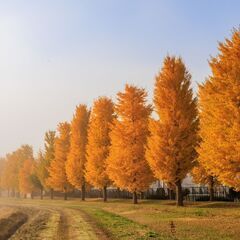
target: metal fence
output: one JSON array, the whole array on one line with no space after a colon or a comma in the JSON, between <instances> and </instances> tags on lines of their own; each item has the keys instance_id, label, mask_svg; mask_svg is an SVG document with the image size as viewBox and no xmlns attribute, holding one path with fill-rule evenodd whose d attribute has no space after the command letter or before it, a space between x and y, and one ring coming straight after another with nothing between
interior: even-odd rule
<instances>
[{"instance_id":1,"label":"metal fence","mask_svg":"<svg viewBox=\"0 0 240 240\"><path fill-rule=\"evenodd\" d=\"M188 201L208 201L210 197L209 192L207 187L184 187L183 190L184 199ZM219 201L238 201L240 198L240 194L227 187L219 186L220 187L215 187L214 192L214 200ZM141 193L138 197L141 199L170 199L170 191L166 188L151 188L146 191ZM117 198L128 199L132 198L132 193L122 190L112 188L108 190L108 198ZM101 190L97 189L91 189L86 192L86 198L102 198L103 194ZM70 197L81 197L81 191L75 191L69 194ZM173 191L171 199L175 199L175 192Z\"/></svg>"},{"instance_id":2,"label":"metal fence","mask_svg":"<svg viewBox=\"0 0 240 240\"><path fill-rule=\"evenodd\" d=\"M210 199L209 192L207 187L183 187L183 193L185 201L207 201ZM159 187L157 188L151 188L146 191L137 195L141 199L175 199L175 192L172 190L170 195L170 190L164 187ZM214 187L214 201L240 201L240 192L235 192L230 188L222 186ZM115 188L108 188L108 198L131 199L133 194L127 191ZM88 189L86 192L86 198L102 198L103 194L102 190L96 189ZM68 193L68 196L72 198L81 198L81 192L77 190ZM53 196L59 197L63 197L63 193L59 192L55 192ZM45 192L44 196L47 196L51 193ZM36 192L34 195L37 196L40 194Z\"/></svg>"},{"instance_id":3,"label":"metal fence","mask_svg":"<svg viewBox=\"0 0 240 240\"><path fill-rule=\"evenodd\" d=\"M189 192L185 195L185 199L191 201L206 201L210 199L209 191L207 187L191 187L189 188L184 188L184 189ZM234 199L234 195L228 187L220 186L214 188L214 200L223 201L233 201Z\"/></svg>"}]
</instances>

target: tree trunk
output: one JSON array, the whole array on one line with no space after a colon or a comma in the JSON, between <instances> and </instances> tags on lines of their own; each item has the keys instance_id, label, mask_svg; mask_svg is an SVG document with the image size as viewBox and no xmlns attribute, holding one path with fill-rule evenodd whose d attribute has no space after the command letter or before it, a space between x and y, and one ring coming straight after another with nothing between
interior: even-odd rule
<instances>
[{"instance_id":1,"label":"tree trunk","mask_svg":"<svg viewBox=\"0 0 240 240\"><path fill-rule=\"evenodd\" d=\"M53 199L54 195L54 191L51 187L50 191L50 195L51 201Z\"/></svg>"},{"instance_id":2,"label":"tree trunk","mask_svg":"<svg viewBox=\"0 0 240 240\"><path fill-rule=\"evenodd\" d=\"M85 201L85 183L82 184L81 197L82 201Z\"/></svg>"},{"instance_id":3,"label":"tree trunk","mask_svg":"<svg viewBox=\"0 0 240 240\"><path fill-rule=\"evenodd\" d=\"M168 194L169 200L174 200L174 191L172 189L168 188Z\"/></svg>"},{"instance_id":4,"label":"tree trunk","mask_svg":"<svg viewBox=\"0 0 240 240\"><path fill-rule=\"evenodd\" d=\"M183 197L182 190L181 181L179 180L175 183L176 187L176 201L177 199L176 205L179 206L183 206Z\"/></svg>"},{"instance_id":5,"label":"tree trunk","mask_svg":"<svg viewBox=\"0 0 240 240\"><path fill-rule=\"evenodd\" d=\"M210 201L214 201L214 181L213 176L210 176L208 187L209 191Z\"/></svg>"},{"instance_id":6,"label":"tree trunk","mask_svg":"<svg viewBox=\"0 0 240 240\"><path fill-rule=\"evenodd\" d=\"M34 195L32 191L30 195L32 200L33 198L34 200Z\"/></svg>"},{"instance_id":7,"label":"tree trunk","mask_svg":"<svg viewBox=\"0 0 240 240\"><path fill-rule=\"evenodd\" d=\"M40 192L40 197L42 201L43 198L43 187L41 187Z\"/></svg>"},{"instance_id":8,"label":"tree trunk","mask_svg":"<svg viewBox=\"0 0 240 240\"><path fill-rule=\"evenodd\" d=\"M64 187L64 200L67 200L68 198L67 193L67 189L68 188Z\"/></svg>"},{"instance_id":9,"label":"tree trunk","mask_svg":"<svg viewBox=\"0 0 240 240\"><path fill-rule=\"evenodd\" d=\"M121 198L121 193L120 188L117 188L117 198Z\"/></svg>"},{"instance_id":10,"label":"tree trunk","mask_svg":"<svg viewBox=\"0 0 240 240\"><path fill-rule=\"evenodd\" d=\"M103 201L106 202L107 202L107 188L105 185L103 188Z\"/></svg>"},{"instance_id":11,"label":"tree trunk","mask_svg":"<svg viewBox=\"0 0 240 240\"><path fill-rule=\"evenodd\" d=\"M133 195L133 204L137 204L138 203L137 198L137 194L134 190Z\"/></svg>"}]
</instances>

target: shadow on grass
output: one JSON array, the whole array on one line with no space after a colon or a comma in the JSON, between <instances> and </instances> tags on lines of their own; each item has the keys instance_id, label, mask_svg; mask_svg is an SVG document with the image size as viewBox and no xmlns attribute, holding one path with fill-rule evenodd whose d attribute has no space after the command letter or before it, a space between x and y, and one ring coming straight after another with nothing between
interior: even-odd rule
<instances>
[{"instance_id":1,"label":"shadow on grass","mask_svg":"<svg viewBox=\"0 0 240 240\"><path fill-rule=\"evenodd\" d=\"M228 202L207 202L209 203L205 203L203 204L202 202L201 206L199 203L198 207L201 208L229 208L227 209L232 208L240 208L240 203Z\"/></svg>"}]
</instances>

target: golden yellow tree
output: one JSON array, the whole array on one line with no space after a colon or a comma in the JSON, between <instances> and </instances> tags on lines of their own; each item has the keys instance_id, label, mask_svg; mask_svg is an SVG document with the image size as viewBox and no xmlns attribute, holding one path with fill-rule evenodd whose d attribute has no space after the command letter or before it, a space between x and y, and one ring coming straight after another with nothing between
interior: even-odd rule
<instances>
[{"instance_id":1,"label":"golden yellow tree","mask_svg":"<svg viewBox=\"0 0 240 240\"><path fill-rule=\"evenodd\" d=\"M34 165L34 171L32 175L32 181L35 186L40 189L40 198L43 199L43 195L44 185L42 184L46 184L47 177L45 177L46 175L42 173L48 172L47 168L45 166L45 161L43 152L40 150L36 159L36 161ZM48 177L48 174L47 175Z\"/></svg>"},{"instance_id":2,"label":"golden yellow tree","mask_svg":"<svg viewBox=\"0 0 240 240\"><path fill-rule=\"evenodd\" d=\"M112 100L105 97L101 97L95 101L91 112L90 119L88 135L87 155L86 174L86 179L89 183L95 187L103 189L103 197L104 201L107 201L107 187L111 182L106 171L106 160L109 154L110 142L110 138L109 134L110 130L110 124L112 123L114 116L114 106Z\"/></svg>"},{"instance_id":3,"label":"golden yellow tree","mask_svg":"<svg viewBox=\"0 0 240 240\"><path fill-rule=\"evenodd\" d=\"M208 200L213 201L214 199L214 187L217 183L217 181L216 177L212 176L200 163L196 163L196 167L195 165L191 172L191 176L193 177L193 181L198 184L208 185L208 188L210 199Z\"/></svg>"},{"instance_id":4,"label":"golden yellow tree","mask_svg":"<svg viewBox=\"0 0 240 240\"><path fill-rule=\"evenodd\" d=\"M0 198L1 196L2 190L6 189L5 188L4 183L4 173L6 164L6 160L5 158L1 158L0 156Z\"/></svg>"},{"instance_id":5,"label":"golden yellow tree","mask_svg":"<svg viewBox=\"0 0 240 240\"><path fill-rule=\"evenodd\" d=\"M26 194L30 193L32 198L33 195L31 194L33 194L34 186L31 180L31 175L33 174L34 168L34 160L32 159L26 159L23 164L19 171L19 187L20 193L24 194L25 198L26 196Z\"/></svg>"},{"instance_id":6,"label":"golden yellow tree","mask_svg":"<svg viewBox=\"0 0 240 240\"><path fill-rule=\"evenodd\" d=\"M65 165L67 160L67 156L69 152L70 148L70 124L66 122L58 124L58 135L55 140L55 156L53 160L51 161L50 166L48 170L49 172L49 176L47 181L47 185L51 186L54 190L64 191L64 199L67 200L67 193L69 190L71 186L67 180L66 171Z\"/></svg>"},{"instance_id":7,"label":"golden yellow tree","mask_svg":"<svg viewBox=\"0 0 240 240\"><path fill-rule=\"evenodd\" d=\"M77 107L71 123L71 129L70 150L66 164L66 171L68 180L72 185L78 189L81 189L82 195L82 200L85 200L85 172L86 156L87 134L89 118L90 113L87 109L86 105L79 105Z\"/></svg>"},{"instance_id":8,"label":"golden yellow tree","mask_svg":"<svg viewBox=\"0 0 240 240\"><path fill-rule=\"evenodd\" d=\"M49 188L50 187L50 196L52 200L53 198L53 190L50 185L49 187L48 185L47 182L49 175L48 169L52 161L54 160L55 156L55 146L54 148L56 135L55 131L49 131L45 133L44 144L44 152L39 155L38 158L38 163L36 173L37 171L37 175L42 185L45 190L49 190Z\"/></svg>"},{"instance_id":9,"label":"golden yellow tree","mask_svg":"<svg viewBox=\"0 0 240 240\"><path fill-rule=\"evenodd\" d=\"M151 135L148 140L148 145L146 154L147 159L156 178L163 180L176 186L177 200L177 206L183 206L183 200L181 184L182 181L193 166L193 162L196 157L196 153L195 149L197 142L197 130L198 126L197 111L197 102L193 95L191 87L191 77L184 64L180 58L170 57L166 57L161 71L156 78L154 93L154 102L156 114L158 115L158 119L152 120L150 123L150 129Z\"/></svg>"},{"instance_id":10,"label":"golden yellow tree","mask_svg":"<svg viewBox=\"0 0 240 240\"><path fill-rule=\"evenodd\" d=\"M107 171L111 180L113 181L116 186L122 189L125 189L133 193L133 202L137 204L137 194L147 189L153 180L152 174L145 157L145 146L149 132L148 129L148 125L149 117L152 111L151 106L146 103L147 94L145 90L131 85L126 85L124 92L117 93L117 103L115 107L117 117L113 122L110 135L111 139L111 144L109 156L107 160Z\"/></svg>"},{"instance_id":11,"label":"golden yellow tree","mask_svg":"<svg viewBox=\"0 0 240 240\"><path fill-rule=\"evenodd\" d=\"M13 167L16 166L13 161L10 157L10 154L7 154L5 160L4 168L2 173L1 180L1 187L6 190L7 190L8 194L8 198L10 195L11 191L14 192L13 190L15 186L15 179L16 179L14 175L12 174L16 171L12 171L16 168Z\"/></svg>"},{"instance_id":12,"label":"golden yellow tree","mask_svg":"<svg viewBox=\"0 0 240 240\"><path fill-rule=\"evenodd\" d=\"M19 164L17 156L17 151L11 153L6 155L6 162L4 168L4 172L3 172L1 181L2 183L2 187L8 191L8 196L11 196L16 197L19 191L19 169L20 169L22 165L24 160L22 161L21 159L21 164Z\"/></svg>"},{"instance_id":13,"label":"golden yellow tree","mask_svg":"<svg viewBox=\"0 0 240 240\"><path fill-rule=\"evenodd\" d=\"M6 159L6 164L5 169L2 180L5 187L8 191L11 191L11 196L15 196L19 194L19 172L23 164L26 159L33 160L33 151L31 146L27 145L23 145L15 151L9 154L7 154Z\"/></svg>"},{"instance_id":14,"label":"golden yellow tree","mask_svg":"<svg viewBox=\"0 0 240 240\"><path fill-rule=\"evenodd\" d=\"M223 184L236 189L240 191L240 136L239 132L240 126L240 45L240 30L234 30L231 39L227 39L224 43L219 43L219 53L216 57L211 59L210 64L212 74L204 84L200 86L199 93L200 115L200 136L202 141L198 150L200 163Z\"/></svg>"}]
</instances>

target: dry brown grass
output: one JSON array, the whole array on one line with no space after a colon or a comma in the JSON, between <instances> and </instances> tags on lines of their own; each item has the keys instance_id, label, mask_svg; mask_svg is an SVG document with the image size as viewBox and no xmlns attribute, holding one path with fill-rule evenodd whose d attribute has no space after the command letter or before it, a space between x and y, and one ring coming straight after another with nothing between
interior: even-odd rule
<instances>
[{"instance_id":1,"label":"dry brown grass","mask_svg":"<svg viewBox=\"0 0 240 240\"><path fill-rule=\"evenodd\" d=\"M239 240L240 238L240 204L236 203L202 203L188 204L182 208L177 207L169 201L155 201L150 202L143 202L136 207L129 203L111 203L101 207L108 211L116 213L142 224L149 226L152 229L156 231L162 236L167 239L191 240L202 239L216 240L223 239L228 240L226 239ZM171 223L173 223L175 227L175 234L172 233Z\"/></svg>"}]
</instances>

